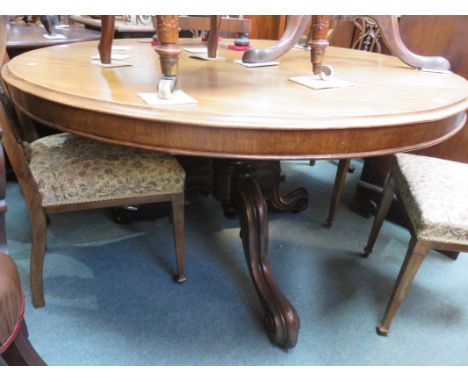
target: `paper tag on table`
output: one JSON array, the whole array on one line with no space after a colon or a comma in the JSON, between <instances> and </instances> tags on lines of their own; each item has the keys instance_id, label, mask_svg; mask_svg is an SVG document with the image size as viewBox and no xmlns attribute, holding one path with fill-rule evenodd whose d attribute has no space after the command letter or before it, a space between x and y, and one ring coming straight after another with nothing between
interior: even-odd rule
<instances>
[{"instance_id":1,"label":"paper tag on table","mask_svg":"<svg viewBox=\"0 0 468 382\"><path fill-rule=\"evenodd\" d=\"M111 52L111 61L118 60L123 60L133 57L129 54L125 54ZM96 55L90 58L93 60L100 60L100 56L98 55Z\"/></svg>"},{"instance_id":2,"label":"paper tag on table","mask_svg":"<svg viewBox=\"0 0 468 382\"><path fill-rule=\"evenodd\" d=\"M128 62L113 62L109 63L111 64L101 63L99 59L97 60L91 60L91 63L104 68L112 68L129 66L133 66L134 65Z\"/></svg>"},{"instance_id":3,"label":"paper tag on table","mask_svg":"<svg viewBox=\"0 0 468 382\"><path fill-rule=\"evenodd\" d=\"M47 39L66 39L66 37L62 34L57 34L53 35L43 34L43 37Z\"/></svg>"},{"instance_id":4,"label":"paper tag on table","mask_svg":"<svg viewBox=\"0 0 468 382\"><path fill-rule=\"evenodd\" d=\"M225 61L225 57L219 56L212 58L210 56L209 58L207 53L203 54L191 55L189 57L191 58L203 60L208 61Z\"/></svg>"},{"instance_id":5,"label":"paper tag on table","mask_svg":"<svg viewBox=\"0 0 468 382\"><path fill-rule=\"evenodd\" d=\"M173 96L169 99L161 99L157 93L136 93L141 98L150 106L156 107L158 106L171 105L194 104L198 101L181 90L175 90Z\"/></svg>"},{"instance_id":6,"label":"paper tag on table","mask_svg":"<svg viewBox=\"0 0 468 382\"><path fill-rule=\"evenodd\" d=\"M244 62L241 60L235 60L234 62L237 64L250 68L255 67L259 67L274 66L279 65L279 62L277 61L272 61L257 63L250 63Z\"/></svg>"},{"instance_id":7,"label":"paper tag on table","mask_svg":"<svg viewBox=\"0 0 468 382\"><path fill-rule=\"evenodd\" d=\"M138 41L136 42L143 43L151 43L153 40L153 38L141 38L136 40Z\"/></svg>"},{"instance_id":8,"label":"paper tag on table","mask_svg":"<svg viewBox=\"0 0 468 382\"><path fill-rule=\"evenodd\" d=\"M112 52L118 52L129 51L133 49L132 46L126 45L113 45L112 48Z\"/></svg>"},{"instance_id":9,"label":"paper tag on table","mask_svg":"<svg viewBox=\"0 0 468 382\"><path fill-rule=\"evenodd\" d=\"M192 53L197 53L195 54L202 53L200 54L207 53L207 46L196 47L196 46L194 47L183 47L182 49L187 52Z\"/></svg>"},{"instance_id":10,"label":"paper tag on table","mask_svg":"<svg viewBox=\"0 0 468 382\"><path fill-rule=\"evenodd\" d=\"M430 69L426 69L422 68L421 71L426 72L433 73L446 74L450 74L453 73L449 70L442 70Z\"/></svg>"},{"instance_id":11,"label":"paper tag on table","mask_svg":"<svg viewBox=\"0 0 468 382\"><path fill-rule=\"evenodd\" d=\"M70 28L70 25L66 24L58 24L60 25L55 25L55 28L58 29L66 29Z\"/></svg>"},{"instance_id":12,"label":"paper tag on table","mask_svg":"<svg viewBox=\"0 0 468 382\"><path fill-rule=\"evenodd\" d=\"M336 88L340 88L354 86L354 83L347 81L337 79L333 77L329 79L325 80L312 76L298 76L289 78L289 80L311 88L316 90L325 89Z\"/></svg>"}]
</instances>

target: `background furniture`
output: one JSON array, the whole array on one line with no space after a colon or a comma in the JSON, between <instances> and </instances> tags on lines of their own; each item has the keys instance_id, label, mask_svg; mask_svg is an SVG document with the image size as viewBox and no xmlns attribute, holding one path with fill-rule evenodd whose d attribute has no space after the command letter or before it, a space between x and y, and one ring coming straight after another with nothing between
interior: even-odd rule
<instances>
[{"instance_id":1,"label":"background furniture","mask_svg":"<svg viewBox=\"0 0 468 382\"><path fill-rule=\"evenodd\" d=\"M377 327L379 334L385 334L389 332L392 320L401 302L404 298L422 262L430 249L458 251L468 251L468 165L424 156L419 156L408 154L398 154L393 158L389 178L386 184L383 196L365 250L366 257L371 253L383 222L395 193L402 202L407 220L411 233L411 238L407 254L397 279L383 319Z\"/></svg>"},{"instance_id":2,"label":"background furniture","mask_svg":"<svg viewBox=\"0 0 468 382\"><path fill-rule=\"evenodd\" d=\"M98 40L100 36L99 32L89 29L87 29L80 25L70 25L68 28L60 29L60 33L64 35L67 39L48 39L42 36L46 33L44 28L38 24L27 24L11 23L9 29L8 35L7 50L8 56L12 58L19 54L23 53L32 49L48 46L78 42L83 41Z\"/></svg>"},{"instance_id":3,"label":"background furniture","mask_svg":"<svg viewBox=\"0 0 468 382\"><path fill-rule=\"evenodd\" d=\"M440 76L409 69L396 58L331 47L327 53L328 61L340 70L341 77L358 85L353 87L316 92L287 80L291 76L311 73L306 50L290 50L279 67L266 67L253 70L233 63L240 53L221 48L226 62L206 62L192 59L182 52L179 78L183 90L197 100L197 104L155 108L146 105L138 96L137 92L155 92L155 81L161 74L156 55L150 46L130 40L123 40L118 43L132 46L133 57L128 60L133 66L103 70L95 65L85 63L96 47L93 42L73 44L65 51L53 47L29 52L10 61L1 72L16 107L32 117L58 129L101 141L180 154L213 157L213 196L227 209L232 208L240 219L241 237L249 271L264 311L267 331L273 342L289 348L296 344L299 327L299 317L294 307L281 292L275 281L268 258L268 222L267 201L277 209L298 212L307 206L307 194L302 188L284 195L279 189L279 159L356 157L417 149L441 141L454 134L461 128L468 104L466 80L453 74ZM266 47L269 42L255 41L255 46ZM195 44L194 40L184 40L180 46ZM443 105L434 103L440 96L446 100ZM27 65L33 59L37 66Z\"/></svg>"},{"instance_id":4,"label":"background furniture","mask_svg":"<svg viewBox=\"0 0 468 382\"><path fill-rule=\"evenodd\" d=\"M115 38L125 38L145 36L150 37L156 32L152 24L130 24L117 17L115 24ZM250 33L251 27L251 22L249 19L234 17L228 17L224 16L221 18L220 31L228 34L228 38L231 34L235 35L238 33ZM210 31L210 22L209 17L203 16L179 16L179 25L181 30ZM70 16L70 20L83 25L87 28L101 31L102 26L100 18L96 18L84 16Z\"/></svg>"},{"instance_id":5,"label":"background furniture","mask_svg":"<svg viewBox=\"0 0 468 382\"><path fill-rule=\"evenodd\" d=\"M5 225L5 214L6 210L5 193L5 166L2 146L0 148L0 355L8 365L15 366L24 366L26 365L37 366L45 365L45 363L37 353L31 344L28 338L28 334L24 317L24 298L19 275L15 264L8 254Z\"/></svg>"},{"instance_id":6,"label":"background furniture","mask_svg":"<svg viewBox=\"0 0 468 382\"><path fill-rule=\"evenodd\" d=\"M408 48L420 54L429 55L438 55L446 57L450 62L452 71L468 79L468 47L464 40L468 30L468 16L400 16L400 32ZM359 183L356 190L356 210L367 216L375 207L381 195L383 187L391 162L391 157L384 156L366 158ZM468 126L466 125L460 132L448 140L415 153L419 154L468 163ZM392 208L389 213L398 219L398 209Z\"/></svg>"}]
</instances>

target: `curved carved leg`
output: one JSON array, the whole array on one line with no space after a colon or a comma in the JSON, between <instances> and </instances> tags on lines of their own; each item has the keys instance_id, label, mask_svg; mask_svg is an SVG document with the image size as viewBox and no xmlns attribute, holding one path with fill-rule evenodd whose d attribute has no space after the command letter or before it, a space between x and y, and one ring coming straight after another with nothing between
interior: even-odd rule
<instances>
[{"instance_id":1,"label":"curved carved leg","mask_svg":"<svg viewBox=\"0 0 468 382\"><path fill-rule=\"evenodd\" d=\"M217 54L217 50L219 37L221 18L221 16L210 16L210 29L207 49L209 58L216 58Z\"/></svg>"},{"instance_id":2,"label":"curved carved leg","mask_svg":"<svg viewBox=\"0 0 468 382\"><path fill-rule=\"evenodd\" d=\"M268 231L267 208L261 189L251 173L252 167L248 165L238 169L233 178L232 194L235 207L240 220L242 241L245 255L250 274L265 313L265 323L268 334L273 342L285 348L290 348L296 345L299 326L299 317L294 307L282 294L276 284L268 258Z\"/></svg>"},{"instance_id":3,"label":"curved carved leg","mask_svg":"<svg viewBox=\"0 0 468 382\"><path fill-rule=\"evenodd\" d=\"M280 191L281 171L280 162L272 162L270 169L270 179L272 183L267 192L269 198L268 201L271 206L277 210L285 212L290 212L297 213L306 209L308 205L308 193L306 189L302 187L300 187L288 193L284 193Z\"/></svg>"},{"instance_id":4,"label":"curved carved leg","mask_svg":"<svg viewBox=\"0 0 468 382\"><path fill-rule=\"evenodd\" d=\"M418 55L410 51L403 42L399 31L398 18L397 16L393 16L371 15L370 17L378 24L381 30L384 42L394 55L400 58L404 62L410 66L425 70L445 71L450 69L450 65L449 61L442 57L432 56L424 56Z\"/></svg>"},{"instance_id":5,"label":"curved carved leg","mask_svg":"<svg viewBox=\"0 0 468 382\"><path fill-rule=\"evenodd\" d=\"M311 29L311 35L312 39L310 43L311 53L311 60L313 68L313 75L320 75L323 69L322 65L326 49L328 47L329 43L327 39L330 21L330 16L312 16Z\"/></svg>"},{"instance_id":6,"label":"curved carved leg","mask_svg":"<svg viewBox=\"0 0 468 382\"><path fill-rule=\"evenodd\" d=\"M308 24L310 16L302 15L292 15L288 17L287 26L285 31L281 38L276 45L270 48L256 48L247 50L242 57L242 62L253 63L258 63L271 61L280 57L293 48L304 32Z\"/></svg>"},{"instance_id":7,"label":"curved carved leg","mask_svg":"<svg viewBox=\"0 0 468 382\"><path fill-rule=\"evenodd\" d=\"M113 43L115 24L115 16L107 15L103 15L101 18L101 33L100 40L98 45L98 49L100 60L102 64L110 64L111 62L112 43Z\"/></svg>"},{"instance_id":8,"label":"curved carved leg","mask_svg":"<svg viewBox=\"0 0 468 382\"><path fill-rule=\"evenodd\" d=\"M178 65L178 60L181 50L178 46L179 22L179 16L156 16L157 20L157 34L161 44L154 47L159 56L161 67L162 76L158 84L158 93L160 98L167 99L171 98L175 87L177 77Z\"/></svg>"}]
</instances>

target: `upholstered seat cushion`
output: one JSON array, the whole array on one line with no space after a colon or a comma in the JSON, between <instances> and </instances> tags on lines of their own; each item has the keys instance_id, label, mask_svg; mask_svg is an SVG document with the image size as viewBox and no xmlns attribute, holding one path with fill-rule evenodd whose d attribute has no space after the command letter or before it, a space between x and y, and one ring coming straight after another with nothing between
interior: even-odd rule
<instances>
[{"instance_id":1,"label":"upholstered seat cushion","mask_svg":"<svg viewBox=\"0 0 468 382\"><path fill-rule=\"evenodd\" d=\"M4 352L15 339L18 333L22 323L24 310L24 300L19 277L16 267L12 259L7 255L0 252L0 354Z\"/></svg>"},{"instance_id":2,"label":"upholstered seat cushion","mask_svg":"<svg viewBox=\"0 0 468 382\"><path fill-rule=\"evenodd\" d=\"M43 137L31 143L29 148L30 168L41 194L43 206L51 206L118 199L163 195L184 192L185 172L174 157L166 154L103 143L65 133Z\"/></svg>"},{"instance_id":3,"label":"upholstered seat cushion","mask_svg":"<svg viewBox=\"0 0 468 382\"><path fill-rule=\"evenodd\" d=\"M396 154L393 162L391 173L417 236L420 239L458 244L468 245L468 165L461 163L429 157L409 154Z\"/></svg>"}]
</instances>

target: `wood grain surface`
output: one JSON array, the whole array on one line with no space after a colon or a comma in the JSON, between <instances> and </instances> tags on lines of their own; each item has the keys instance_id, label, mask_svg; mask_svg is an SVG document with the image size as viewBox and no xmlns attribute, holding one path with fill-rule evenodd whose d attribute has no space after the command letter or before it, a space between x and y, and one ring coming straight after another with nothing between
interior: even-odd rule
<instances>
[{"instance_id":1,"label":"wood grain surface","mask_svg":"<svg viewBox=\"0 0 468 382\"><path fill-rule=\"evenodd\" d=\"M131 40L117 40L116 45L132 45L130 63L134 66L106 69L90 64L90 57L97 54L97 42L88 42L36 50L16 57L3 68L2 74L18 107L35 119L59 129L106 141L176 153L218 157L258 158L335 158L374 155L414 149L437 143L455 133L463 124L468 103L468 81L457 75L424 72L410 68L396 58L373 53L330 47L323 63L333 66L337 77L355 83L353 87L337 89L313 90L287 80L291 76L312 75L308 51L294 49L280 59L279 66L248 68L233 63L242 54L220 47L219 54L227 58L224 62L209 62L192 59L186 51L180 56L178 87L199 101L196 105L149 107L137 96L138 92L155 92L160 70L157 56L150 45ZM267 41L254 41L252 45L259 47L272 45ZM181 40L182 45L198 44L192 40Z\"/></svg>"}]
</instances>

